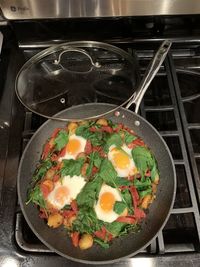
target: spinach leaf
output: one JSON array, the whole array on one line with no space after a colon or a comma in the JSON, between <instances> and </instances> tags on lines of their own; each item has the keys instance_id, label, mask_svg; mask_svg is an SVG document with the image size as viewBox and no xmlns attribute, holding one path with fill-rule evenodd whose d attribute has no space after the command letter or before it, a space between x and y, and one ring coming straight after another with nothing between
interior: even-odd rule
<instances>
[{"instance_id":1,"label":"spinach leaf","mask_svg":"<svg viewBox=\"0 0 200 267\"><path fill-rule=\"evenodd\" d=\"M92 152L90 155L90 162L88 167L86 171L86 175L89 176L91 175L92 170L93 166L97 167L98 168L100 167L102 159L99 154L99 153L95 151L96 152Z\"/></svg>"},{"instance_id":2,"label":"spinach leaf","mask_svg":"<svg viewBox=\"0 0 200 267\"><path fill-rule=\"evenodd\" d=\"M103 140L103 133L98 131L96 132L91 132L90 130L91 124L87 124L89 125L83 125L79 126L76 130L76 135L81 136L86 139L89 139L91 142L93 146L97 146L102 145L103 141L102 138Z\"/></svg>"},{"instance_id":3,"label":"spinach leaf","mask_svg":"<svg viewBox=\"0 0 200 267\"><path fill-rule=\"evenodd\" d=\"M136 139L137 139L137 137L133 135L126 131L124 131L124 140L127 145L129 144Z\"/></svg>"},{"instance_id":4,"label":"spinach leaf","mask_svg":"<svg viewBox=\"0 0 200 267\"><path fill-rule=\"evenodd\" d=\"M121 134L115 133L111 135L110 134L107 140L106 139L106 143L104 147L105 152L108 152L110 146L113 145L118 146L116 147L121 147L123 143L122 139L120 135Z\"/></svg>"},{"instance_id":5,"label":"spinach leaf","mask_svg":"<svg viewBox=\"0 0 200 267\"><path fill-rule=\"evenodd\" d=\"M137 147L133 149L132 150L132 156L136 165L136 166L140 172L143 178L145 173L146 172L148 168L149 169L151 170L152 169L155 164L156 166L156 161L152 154L151 153L147 148L140 146Z\"/></svg>"},{"instance_id":6,"label":"spinach leaf","mask_svg":"<svg viewBox=\"0 0 200 267\"><path fill-rule=\"evenodd\" d=\"M37 169L32 178L33 181L35 182L41 179L46 174L47 170L49 170L52 166L53 165L51 161L48 159L46 160L41 162L40 166Z\"/></svg>"},{"instance_id":7,"label":"spinach leaf","mask_svg":"<svg viewBox=\"0 0 200 267\"><path fill-rule=\"evenodd\" d=\"M143 191L138 191L140 198L144 198L143 197L152 193L152 188L150 187L145 190Z\"/></svg>"},{"instance_id":8,"label":"spinach leaf","mask_svg":"<svg viewBox=\"0 0 200 267\"><path fill-rule=\"evenodd\" d=\"M133 214L133 208L132 201L132 197L128 189L124 189L126 190L121 191L121 194L123 199L127 205L128 206L128 210L129 214Z\"/></svg>"},{"instance_id":9,"label":"spinach leaf","mask_svg":"<svg viewBox=\"0 0 200 267\"><path fill-rule=\"evenodd\" d=\"M106 159L103 159L102 163L100 168L99 175L103 180L105 183L115 187L117 187L116 185L116 181L117 173L112 164L109 160L105 158Z\"/></svg>"},{"instance_id":10,"label":"spinach leaf","mask_svg":"<svg viewBox=\"0 0 200 267\"><path fill-rule=\"evenodd\" d=\"M134 186L139 190L143 190L152 185L150 184L152 183L150 179L151 178L146 177L146 179L144 179L144 181L136 179L134 179Z\"/></svg>"},{"instance_id":11,"label":"spinach leaf","mask_svg":"<svg viewBox=\"0 0 200 267\"><path fill-rule=\"evenodd\" d=\"M81 233L89 233L91 234L95 232L96 231L100 230L102 226L102 222L99 220L98 220L94 211L93 208L81 207L79 210L76 220L73 223L73 231L77 231Z\"/></svg>"},{"instance_id":12,"label":"spinach leaf","mask_svg":"<svg viewBox=\"0 0 200 267\"><path fill-rule=\"evenodd\" d=\"M68 141L68 135L66 131L62 130L60 130L56 137L54 141L55 142L55 146L56 150L60 151L67 143Z\"/></svg>"},{"instance_id":13,"label":"spinach leaf","mask_svg":"<svg viewBox=\"0 0 200 267\"><path fill-rule=\"evenodd\" d=\"M84 162L84 158L80 158L76 160L71 159L67 160L63 160L63 164L64 164L63 168L61 170L61 177L66 176L68 175L72 177L72 176L77 175L77 176L80 175L82 166L83 166Z\"/></svg>"},{"instance_id":14,"label":"spinach leaf","mask_svg":"<svg viewBox=\"0 0 200 267\"><path fill-rule=\"evenodd\" d=\"M95 241L93 242L95 242L101 246L101 247L106 249L109 248L109 244L104 242L104 241L100 239L95 237L93 240Z\"/></svg>"},{"instance_id":15,"label":"spinach leaf","mask_svg":"<svg viewBox=\"0 0 200 267\"><path fill-rule=\"evenodd\" d=\"M154 181L156 177L157 175L158 177L159 173L156 162L155 162L151 170L151 177L152 181Z\"/></svg>"},{"instance_id":16,"label":"spinach leaf","mask_svg":"<svg viewBox=\"0 0 200 267\"><path fill-rule=\"evenodd\" d=\"M115 185L116 183L117 187L122 186L125 185L123 186L128 186L133 184L134 183L130 181L123 177L116 177L115 181Z\"/></svg>"},{"instance_id":17,"label":"spinach leaf","mask_svg":"<svg viewBox=\"0 0 200 267\"><path fill-rule=\"evenodd\" d=\"M128 224L120 222L115 222L117 221L113 222L108 224L107 222L106 227L106 228L114 237L119 236L126 235L127 233L134 232L138 232L140 228L141 227L137 224Z\"/></svg>"},{"instance_id":18,"label":"spinach leaf","mask_svg":"<svg viewBox=\"0 0 200 267\"><path fill-rule=\"evenodd\" d=\"M83 206L93 208L95 200L97 199L101 186L103 182L101 178L102 177L96 176L93 180L87 183L78 195L77 198L77 202L78 206Z\"/></svg>"},{"instance_id":19,"label":"spinach leaf","mask_svg":"<svg viewBox=\"0 0 200 267\"><path fill-rule=\"evenodd\" d=\"M119 214L122 214L126 207L127 207L125 203L120 201L116 201L114 206L114 210L117 214L121 215Z\"/></svg>"},{"instance_id":20,"label":"spinach leaf","mask_svg":"<svg viewBox=\"0 0 200 267\"><path fill-rule=\"evenodd\" d=\"M41 191L39 185L36 185L30 192L28 197L28 201L25 203L28 204L30 202L32 202L37 205L38 205L42 208L45 208L45 202Z\"/></svg>"}]
</instances>

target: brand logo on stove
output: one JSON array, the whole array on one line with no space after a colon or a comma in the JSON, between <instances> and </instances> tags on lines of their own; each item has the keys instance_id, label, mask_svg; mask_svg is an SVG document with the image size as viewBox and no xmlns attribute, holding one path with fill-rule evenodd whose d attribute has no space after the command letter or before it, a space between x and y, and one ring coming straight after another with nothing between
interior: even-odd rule
<instances>
[{"instance_id":1,"label":"brand logo on stove","mask_svg":"<svg viewBox=\"0 0 200 267\"><path fill-rule=\"evenodd\" d=\"M19 6L15 7L17 6L10 6L10 10L13 12L19 11L22 12L30 10L29 9L28 7L23 7Z\"/></svg>"}]
</instances>

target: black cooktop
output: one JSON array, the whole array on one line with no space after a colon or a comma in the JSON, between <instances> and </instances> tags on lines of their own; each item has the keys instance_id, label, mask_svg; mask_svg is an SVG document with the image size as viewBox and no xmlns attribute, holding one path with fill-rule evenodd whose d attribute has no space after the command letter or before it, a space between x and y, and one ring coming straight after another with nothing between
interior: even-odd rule
<instances>
[{"instance_id":1,"label":"black cooktop","mask_svg":"<svg viewBox=\"0 0 200 267\"><path fill-rule=\"evenodd\" d=\"M171 50L158 74L152 83L144 98L140 111L141 115L154 125L163 137L168 145L173 157L176 169L177 181L177 188L176 197L173 209L166 225L149 247L133 258L121 261L117 266L165 266L193 265L197 266L200 259L200 219L199 214L200 192L200 121L199 117L200 91L199 86L200 78L199 39L196 38L187 42L179 42L173 45ZM7 266L62 266L85 266L62 258L44 246L33 234L26 222L17 201L16 184L18 164L24 148L35 131L45 120L23 108L16 98L14 91L14 81L18 70L25 61L41 49L33 42L21 43L21 46L17 47L15 38L10 38L10 32L6 32L6 40L11 40L9 45L4 44L0 65L0 194L1 198L0 219L1 228L0 233L0 266ZM122 39L114 43L130 53L137 52L141 74L143 74L156 46L150 39L135 42Z\"/></svg>"}]
</instances>

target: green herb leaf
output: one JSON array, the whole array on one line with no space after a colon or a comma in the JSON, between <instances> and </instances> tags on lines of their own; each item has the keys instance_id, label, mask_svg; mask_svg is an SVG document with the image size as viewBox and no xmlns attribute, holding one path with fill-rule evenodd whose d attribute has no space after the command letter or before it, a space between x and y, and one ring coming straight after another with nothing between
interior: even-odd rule
<instances>
[{"instance_id":1,"label":"green herb leaf","mask_svg":"<svg viewBox=\"0 0 200 267\"><path fill-rule=\"evenodd\" d=\"M93 242L95 242L103 248L105 249L109 248L109 244L107 243L106 243L100 239L95 237L93 240L95 241Z\"/></svg>"},{"instance_id":2,"label":"green herb leaf","mask_svg":"<svg viewBox=\"0 0 200 267\"><path fill-rule=\"evenodd\" d=\"M151 153L147 148L141 146L135 147L137 148L132 149L132 156L136 165L136 166L140 172L143 178L145 173L149 168L150 170L156 165L156 161L155 159Z\"/></svg>"},{"instance_id":3,"label":"green herb leaf","mask_svg":"<svg viewBox=\"0 0 200 267\"><path fill-rule=\"evenodd\" d=\"M26 204L30 203L28 202L32 202L37 205L39 205L41 208L45 208L45 202L41 191L39 185L36 185L30 192L28 198L28 200Z\"/></svg>"},{"instance_id":4,"label":"green herb leaf","mask_svg":"<svg viewBox=\"0 0 200 267\"><path fill-rule=\"evenodd\" d=\"M124 140L127 145L134 141L136 138L137 140L137 137L133 135L126 131L124 131L124 136L125 134Z\"/></svg>"},{"instance_id":5,"label":"green herb leaf","mask_svg":"<svg viewBox=\"0 0 200 267\"><path fill-rule=\"evenodd\" d=\"M92 152L90 155L90 162L88 167L86 171L86 175L89 176L91 175L92 170L93 166L97 167L98 168L100 167L102 159L99 154L99 153L95 151L96 152Z\"/></svg>"},{"instance_id":6,"label":"green herb leaf","mask_svg":"<svg viewBox=\"0 0 200 267\"><path fill-rule=\"evenodd\" d=\"M150 186L149 188L143 191L138 191L140 198L144 198L143 197L152 193L152 189Z\"/></svg>"},{"instance_id":7,"label":"green herb leaf","mask_svg":"<svg viewBox=\"0 0 200 267\"><path fill-rule=\"evenodd\" d=\"M125 203L124 202L116 201L114 207L114 211L118 214L120 214L118 215L122 214L126 207L127 207Z\"/></svg>"},{"instance_id":8,"label":"green herb leaf","mask_svg":"<svg viewBox=\"0 0 200 267\"><path fill-rule=\"evenodd\" d=\"M53 164L52 163L49 159L46 160L41 162L40 166L37 169L35 173L32 178L33 181L36 182L41 179L43 178L47 171L51 168Z\"/></svg>"},{"instance_id":9,"label":"green herb leaf","mask_svg":"<svg viewBox=\"0 0 200 267\"><path fill-rule=\"evenodd\" d=\"M151 183L152 183L150 178L146 177L146 179L144 179L144 181L136 179L134 179L134 185L139 191L142 190L143 190L149 187L150 185L151 187Z\"/></svg>"},{"instance_id":10,"label":"green herb leaf","mask_svg":"<svg viewBox=\"0 0 200 267\"><path fill-rule=\"evenodd\" d=\"M116 180L115 182L117 175L117 173L112 164L109 160L105 158L106 159L103 159L102 163L100 168L99 175L103 180L106 184L116 187Z\"/></svg>"},{"instance_id":11,"label":"green herb leaf","mask_svg":"<svg viewBox=\"0 0 200 267\"><path fill-rule=\"evenodd\" d=\"M83 207L82 206L79 210L78 215L76 219L73 223L73 231L77 231L81 233L87 233L92 234L96 231L100 230L102 226L102 222L99 220L98 220L94 211L93 208Z\"/></svg>"},{"instance_id":12,"label":"green herb leaf","mask_svg":"<svg viewBox=\"0 0 200 267\"><path fill-rule=\"evenodd\" d=\"M79 206L83 206L93 208L95 200L97 199L101 186L103 182L101 178L98 176L96 176L93 180L87 183L78 195L76 200L77 200L78 207Z\"/></svg>"},{"instance_id":13,"label":"green herb leaf","mask_svg":"<svg viewBox=\"0 0 200 267\"><path fill-rule=\"evenodd\" d=\"M66 131L62 130L60 130L56 137L54 141L55 142L55 146L56 150L60 151L67 143L68 141L68 135Z\"/></svg>"},{"instance_id":14,"label":"green herb leaf","mask_svg":"<svg viewBox=\"0 0 200 267\"><path fill-rule=\"evenodd\" d=\"M124 186L128 186L133 184L134 183L130 181L123 177L116 177L115 181L115 185L116 183L117 187Z\"/></svg>"},{"instance_id":15,"label":"green herb leaf","mask_svg":"<svg viewBox=\"0 0 200 267\"><path fill-rule=\"evenodd\" d=\"M77 175L77 176L81 174L81 169L84 163L84 158L80 158L76 160L71 159L67 160L64 159L63 162L64 166L61 170L61 177L66 176L68 175L72 177L72 176Z\"/></svg>"},{"instance_id":16,"label":"green herb leaf","mask_svg":"<svg viewBox=\"0 0 200 267\"><path fill-rule=\"evenodd\" d=\"M102 145L103 141L103 133L98 131L96 132L91 132L90 130L91 124L87 124L89 125L83 125L79 126L76 130L76 135L81 136L86 139L89 139L91 142L93 146L97 146Z\"/></svg>"},{"instance_id":17,"label":"green herb leaf","mask_svg":"<svg viewBox=\"0 0 200 267\"><path fill-rule=\"evenodd\" d=\"M118 146L116 147L121 147L123 143L120 134L116 133L115 133L111 135L110 134L106 142L106 144L104 148L104 150L107 152L108 151L110 146L113 145Z\"/></svg>"},{"instance_id":18,"label":"green herb leaf","mask_svg":"<svg viewBox=\"0 0 200 267\"><path fill-rule=\"evenodd\" d=\"M121 191L121 196L122 194L123 199L128 207L128 210L129 214L133 214L133 208L132 201L132 197L128 189L124 189L126 190Z\"/></svg>"}]
</instances>

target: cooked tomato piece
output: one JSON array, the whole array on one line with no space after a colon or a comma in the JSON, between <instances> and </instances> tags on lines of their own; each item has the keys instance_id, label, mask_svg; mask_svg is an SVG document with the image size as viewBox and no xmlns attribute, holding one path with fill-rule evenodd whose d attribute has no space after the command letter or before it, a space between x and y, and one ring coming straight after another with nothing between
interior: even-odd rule
<instances>
[{"instance_id":1,"label":"cooked tomato piece","mask_svg":"<svg viewBox=\"0 0 200 267\"><path fill-rule=\"evenodd\" d=\"M51 138L55 138L61 129L62 128L56 128L53 133L52 132Z\"/></svg>"},{"instance_id":2,"label":"cooked tomato piece","mask_svg":"<svg viewBox=\"0 0 200 267\"><path fill-rule=\"evenodd\" d=\"M115 220L118 222L126 223L129 224L133 224L137 222L135 216L122 216L120 217L119 217Z\"/></svg>"},{"instance_id":3,"label":"cooked tomato piece","mask_svg":"<svg viewBox=\"0 0 200 267\"><path fill-rule=\"evenodd\" d=\"M42 160L45 160L50 152L51 151L51 147L49 143L50 142L47 142L44 147L42 155L41 159L42 157Z\"/></svg>"},{"instance_id":4,"label":"cooked tomato piece","mask_svg":"<svg viewBox=\"0 0 200 267\"><path fill-rule=\"evenodd\" d=\"M73 245L76 247L78 247L80 237L80 233L78 232L73 232L72 234L71 232L71 237Z\"/></svg>"},{"instance_id":5,"label":"cooked tomato piece","mask_svg":"<svg viewBox=\"0 0 200 267\"><path fill-rule=\"evenodd\" d=\"M85 152L87 155L91 153L92 151L92 146L90 140L87 140L85 148Z\"/></svg>"},{"instance_id":6,"label":"cooked tomato piece","mask_svg":"<svg viewBox=\"0 0 200 267\"><path fill-rule=\"evenodd\" d=\"M71 205L72 210L75 212L79 211L78 210L78 206L76 200L74 200L76 199L72 200Z\"/></svg>"},{"instance_id":7,"label":"cooked tomato piece","mask_svg":"<svg viewBox=\"0 0 200 267\"><path fill-rule=\"evenodd\" d=\"M146 217L146 216L145 212L141 209L140 208L136 208L135 210L134 208L134 214L136 219L139 220Z\"/></svg>"},{"instance_id":8,"label":"cooked tomato piece","mask_svg":"<svg viewBox=\"0 0 200 267\"><path fill-rule=\"evenodd\" d=\"M64 210L62 214L63 216L63 217L67 218L71 218L72 216L76 215L76 212L72 210Z\"/></svg>"},{"instance_id":9,"label":"cooked tomato piece","mask_svg":"<svg viewBox=\"0 0 200 267\"><path fill-rule=\"evenodd\" d=\"M102 125L101 130L108 133L113 133L113 131L112 127L108 126L103 126Z\"/></svg>"}]
</instances>

